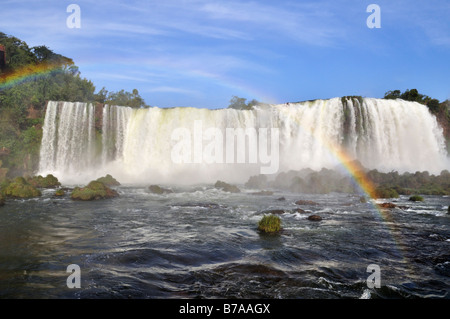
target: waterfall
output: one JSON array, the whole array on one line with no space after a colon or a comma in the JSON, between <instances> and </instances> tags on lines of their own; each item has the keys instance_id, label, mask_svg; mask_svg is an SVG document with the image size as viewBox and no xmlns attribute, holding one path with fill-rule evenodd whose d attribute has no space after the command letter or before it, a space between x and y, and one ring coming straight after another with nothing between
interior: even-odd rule
<instances>
[{"instance_id":1,"label":"waterfall","mask_svg":"<svg viewBox=\"0 0 450 319\"><path fill-rule=\"evenodd\" d=\"M46 111L40 158L40 174L52 173L65 182L83 183L109 173L125 183L142 183L165 182L178 183L214 182L218 179L234 182L245 182L249 176L261 173L261 168L275 167L278 172L306 168L316 169L336 167L342 159L336 156L336 148L344 151L348 158L357 159L367 168L383 171L427 171L438 174L449 166L443 133L434 116L430 114L426 106L415 102L353 97L256 107L252 110L219 109L215 110L192 108L188 107L136 109L128 107L105 105L101 113L101 131L95 125L95 107L88 103L49 102Z\"/></svg>"},{"instance_id":2,"label":"waterfall","mask_svg":"<svg viewBox=\"0 0 450 319\"><path fill-rule=\"evenodd\" d=\"M39 170L44 173L67 174L75 174L80 171L86 170L94 164L94 134L94 107L90 104L85 103L55 102L48 102L44 125L43 135L41 144Z\"/></svg>"}]
</instances>

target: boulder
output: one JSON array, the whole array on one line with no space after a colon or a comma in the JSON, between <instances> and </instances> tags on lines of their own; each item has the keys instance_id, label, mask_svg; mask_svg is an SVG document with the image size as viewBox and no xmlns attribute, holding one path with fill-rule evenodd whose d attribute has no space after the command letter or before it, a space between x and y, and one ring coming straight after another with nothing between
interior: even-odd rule
<instances>
[{"instance_id":1,"label":"boulder","mask_svg":"<svg viewBox=\"0 0 450 319\"><path fill-rule=\"evenodd\" d=\"M173 191L169 189L163 188L157 185L152 185L148 188L151 193L162 195L163 194L173 193Z\"/></svg>"},{"instance_id":2,"label":"boulder","mask_svg":"<svg viewBox=\"0 0 450 319\"><path fill-rule=\"evenodd\" d=\"M86 201L103 199L112 198L119 196L119 194L114 190L110 188L102 183L98 181L91 181L88 185L82 188L79 187L75 187L71 194L71 198L75 200L81 200Z\"/></svg>"},{"instance_id":3,"label":"boulder","mask_svg":"<svg viewBox=\"0 0 450 319\"><path fill-rule=\"evenodd\" d=\"M2 188L2 192L6 197L17 198L30 198L37 197L41 196L41 192L37 188L30 184L22 177L17 177L11 182L6 186Z\"/></svg>"},{"instance_id":4,"label":"boulder","mask_svg":"<svg viewBox=\"0 0 450 319\"><path fill-rule=\"evenodd\" d=\"M237 186L226 183L222 181L217 181L214 186L217 188L221 189L224 191L234 193L239 193L240 191L240 190Z\"/></svg>"},{"instance_id":5,"label":"boulder","mask_svg":"<svg viewBox=\"0 0 450 319\"><path fill-rule=\"evenodd\" d=\"M276 200L280 201L285 201L286 200L285 197L281 197Z\"/></svg>"},{"instance_id":6,"label":"boulder","mask_svg":"<svg viewBox=\"0 0 450 319\"><path fill-rule=\"evenodd\" d=\"M49 174L45 177L44 177L40 175L32 177L27 178L27 182L37 188L52 188L56 187L61 186L61 184L56 177L51 174Z\"/></svg>"},{"instance_id":7,"label":"boulder","mask_svg":"<svg viewBox=\"0 0 450 319\"><path fill-rule=\"evenodd\" d=\"M104 185L109 186L117 186L122 185L116 179L109 174L106 175L106 176L98 178L97 181L102 182Z\"/></svg>"},{"instance_id":8,"label":"boulder","mask_svg":"<svg viewBox=\"0 0 450 319\"><path fill-rule=\"evenodd\" d=\"M60 197L65 195L65 191L63 189L59 189L55 192L54 196Z\"/></svg>"},{"instance_id":9,"label":"boulder","mask_svg":"<svg viewBox=\"0 0 450 319\"><path fill-rule=\"evenodd\" d=\"M382 208L387 208L392 209L390 208L395 208L398 206L392 203L386 202L388 203L382 203L377 205Z\"/></svg>"},{"instance_id":10,"label":"boulder","mask_svg":"<svg viewBox=\"0 0 450 319\"><path fill-rule=\"evenodd\" d=\"M308 220L313 221L321 221L322 219L323 218L318 215L310 215L308 218Z\"/></svg>"}]
</instances>

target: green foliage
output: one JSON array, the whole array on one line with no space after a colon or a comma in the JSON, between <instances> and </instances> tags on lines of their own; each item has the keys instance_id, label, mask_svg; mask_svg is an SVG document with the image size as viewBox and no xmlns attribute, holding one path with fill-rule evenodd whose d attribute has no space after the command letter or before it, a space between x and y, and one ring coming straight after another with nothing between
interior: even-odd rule
<instances>
[{"instance_id":1,"label":"green foliage","mask_svg":"<svg viewBox=\"0 0 450 319\"><path fill-rule=\"evenodd\" d=\"M424 201L424 198L422 196L418 195L414 195L409 198L410 201L415 201L413 202L418 201Z\"/></svg>"},{"instance_id":2,"label":"green foliage","mask_svg":"<svg viewBox=\"0 0 450 319\"><path fill-rule=\"evenodd\" d=\"M91 81L81 78L78 69L71 59L55 53L45 46L39 46L31 48L24 42L0 32L0 44L4 45L6 50L6 69L0 75L0 148L7 148L10 154L3 158L4 166L9 168L8 174L15 175L20 175L34 171L38 163L40 143L42 136L43 109L47 100L79 101L84 102L93 101L95 88ZM7 80L20 74L25 75L12 85L8 84ZM29 110L36 112L41 117L35 118L29 116Z\"/></svg>"},{"instance_id":3,"label":"green foliage","mask_svg":"<svg viewBox=\"0 0 450 319\"><path fill-rule=\"evenodd\" d=\"M229 108L240 110L252 110L254 106L261 104L261 103L254 99L246 103L246 98L241 98L237 96L233 96L228 107Z\"/></svg>"},{"instance_id":4,"label":"green foliage","mask_svg":"<svg viewBox=\"0 0 450 319\"><path fill-rule=\"evenodd\" d=\"M0 149L4 147L9 150L9 155L2 158L4 168L0 173L0 178L7 173L11 176L30 174L37 169L45 103L50 100L56 101L97 102L136 107L143 107L147 106L136 89L130 93L123 90L116 92L108 92L104 87L95 95L95 86L91 81L81 77L79 70L72 59L53 52L52 50L45 46L36 46L31 48L24 42L16 38L0 32L0 42L6 49L6 68L0 72ZM12 84L7 81L13 77L19 79ZM29 115L30 110L36 113L38 118Z\"/></svg>"},{"instance_id":5,"label":"green foliage","mask_svg":"<svg viewBox=\"0 0 450 319\"><path fill-rule=\"evenodd\" d=\"M0 43L5 47L6 53L6 71L14 69L36 62L36 57L31 51L27 44L15 37L10 37L0 31Z\"/></svg>"},{"instance_id":6,"label":"green foliage","mask_svg":"<svg viewBox=\"0 0 450 319\"><path fill-rule=\"evenodd\" d=\"M439 111L440 107L440 105L439 100L435 99L430 99L426 104L429 109L431 112L431 113L435 114Z\"/></svg>"},{"instance_id":7,"label":"green foliage","mask_svg":"<svg viewBox=\"0 0 450 319\"><path fill-rule=\"evenodd\" d=\"M12 181L2 187L1 192L3 194L7 197L16 198L28 198L37 197L41 196L41 192L36 188L30 184L22 177L18 177Z\"/></svg>"},{"instance_id":8,"label":"green foliage","mask_svg":"<svg viewBox=\"0 0 450 319\"><path fill-rule=\"evenodd\" d=\"M385 99L399 99L401 95L401 91L399 90L392 90L394 91L389 91L385 93L384 98Z\"/></svg>"},{"instance_id":9,"label":"green foliage","mask_svg":"<svg viewBox=\"0 0 450 319\"><path fill-rule=\"evenodd\" d=\"M264 215L258 224L258 229L261 231L268 233L274 233L280 231L281 227L281 220L278 216L272 215Z\"/></svg>"},{"instance_id":10,"label":"green foliage","mask_svg":"<svg viewBox=\"0 0 450 319\"><path fill-rule=\"evenodd\" d=\"M444 170L438 175L430 175L428 171L421 172L398 174L398 172L382 173L375 170L369 170L366 175L372 182L380 187L394 189L398 194L403 195L421 194L424 195L450 195L450 173L448 170Z\"/></svg>"},{"instance_id":11,"label":"green foliage","mask_svg":"<svg viewBox=\"0 0 450 319\"><path fill-rule=\"evenodd\" d=\"M94 99L99 102L111 105L128 106L134 108L142 108L149 107L145 102L143 98L139 94L138 89L134 89L131 93L124 90L123 89L117 92L109 92L103 88L102 88Z\"/></svg>"},{"instance_id":12,"label":"green foliage","mask_svg":"<svg viewBox=\"0 0 450 319\"><path fill-rule=\"evenodd\" d=\"M395 189L393 188L381 186L382 187L377 187L374 194L376 198L398 198L399 196L399 195Z\"/></svg>"}]
</instances>

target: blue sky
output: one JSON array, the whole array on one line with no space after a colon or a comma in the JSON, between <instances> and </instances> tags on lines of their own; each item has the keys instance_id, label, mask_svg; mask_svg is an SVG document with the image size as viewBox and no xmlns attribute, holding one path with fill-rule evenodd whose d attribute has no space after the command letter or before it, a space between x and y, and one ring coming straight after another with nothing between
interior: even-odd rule
<instances>
[{"instance_id":1,"label":"blue sky","mask_svg":"<svg viewBox=\"0 0 450 319\"><path fill-rule=\"evenodd\" d=\"M271 103L282 103L350 95L382 98L387 90L417 88L421 93L443 100L450 98L450 0L412 1L408 0L370 1L355 0L351 1L208 1L204 0L126 1L2 0L0 12L0 31L20 38L31 46L46 45L55 52L72 58L80 69L82 77L92 80L98 90L104 87L110 91L138 89L149 105L162 107L187 106L214 108L226 107L233 95ZM366 12L367 5L374 3L381 8L381 28L367 28L366 21L371 13ZM81 28L67 28L66 21L70 14L65 11L71 3L79 5L81 12Z\"/></svg>"}]
</instances>

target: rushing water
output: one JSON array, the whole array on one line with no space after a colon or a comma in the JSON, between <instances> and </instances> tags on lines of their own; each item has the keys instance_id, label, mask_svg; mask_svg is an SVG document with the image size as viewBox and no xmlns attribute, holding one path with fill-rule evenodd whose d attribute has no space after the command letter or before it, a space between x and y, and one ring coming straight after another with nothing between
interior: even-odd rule
<instances>
[{"instance_id":1,"label":"rushing water","mask_svg":"<svg viewBox=\"0 0 450 319\"><path fill-rule=\"evenodd\" d=\"M394 201L409 208L391 210L382 214L374 207L373 202L361 203L358 196L346 194L310 195L276 191L273 195L252 195L248 189L236 194L223 192L207 184L188 187L173 186L174 194L158 195L149 193L144 186L118 186L119 198L89 202L71 201L69 194L62 198L53 198L54 190L46 190L40 199L10 200L0 210L0 298L245 298L404 298L415 297L450 298L450 221L447 212L449 198L441 196L425 196L425 202L409 202L405 196ZM266 209L285 209L285 213L281 215L283 230L277 235L264 235L257 230L257 223ZM81 270L81 288L68 289L66 285L67 267L71 264L78 264ZM381 288L368 288L366 280L369 275L366 268L371 264L379 265L381 272ZM294 203L299 199L315 200L319 206L299 206ZM308 221L307 217L314 213L324 218L319 222ZM305 214L293 212L298 206L311 212Z\"/></svg>"},{"instance_id":2,"label":"rushing water","mask_svg":"<svg viewBox=\"0 0 450 319\"><path fill-rule=\"evenodd\" d=\"M275 105L268 107L257 107L253 110L219 109L215 110L181 107L166 109L155 108L144 109L116 106L105 106L98 113L92 103L48 102L42 141L39 173L43 175L52 173L65 183L83 183L108 173L127 183L198 183L214 183L217 179L235 183L245 183L250 176L291 170L333 168L342 161L338 154L343 153L347 159L358 159L366 168L384 171L396 170L400 172L428 171L437 174L450 167L442 129L424 105L414 102L368 98L362 99L334 99ZM264 136L271 142L267 161L262 151ZM231 144L239 132L245 132L243 146ZM181 163L174 159L174 153L184 159ZM272 170L265 173L262 169Z\"/></svg>"}]
</instances>

